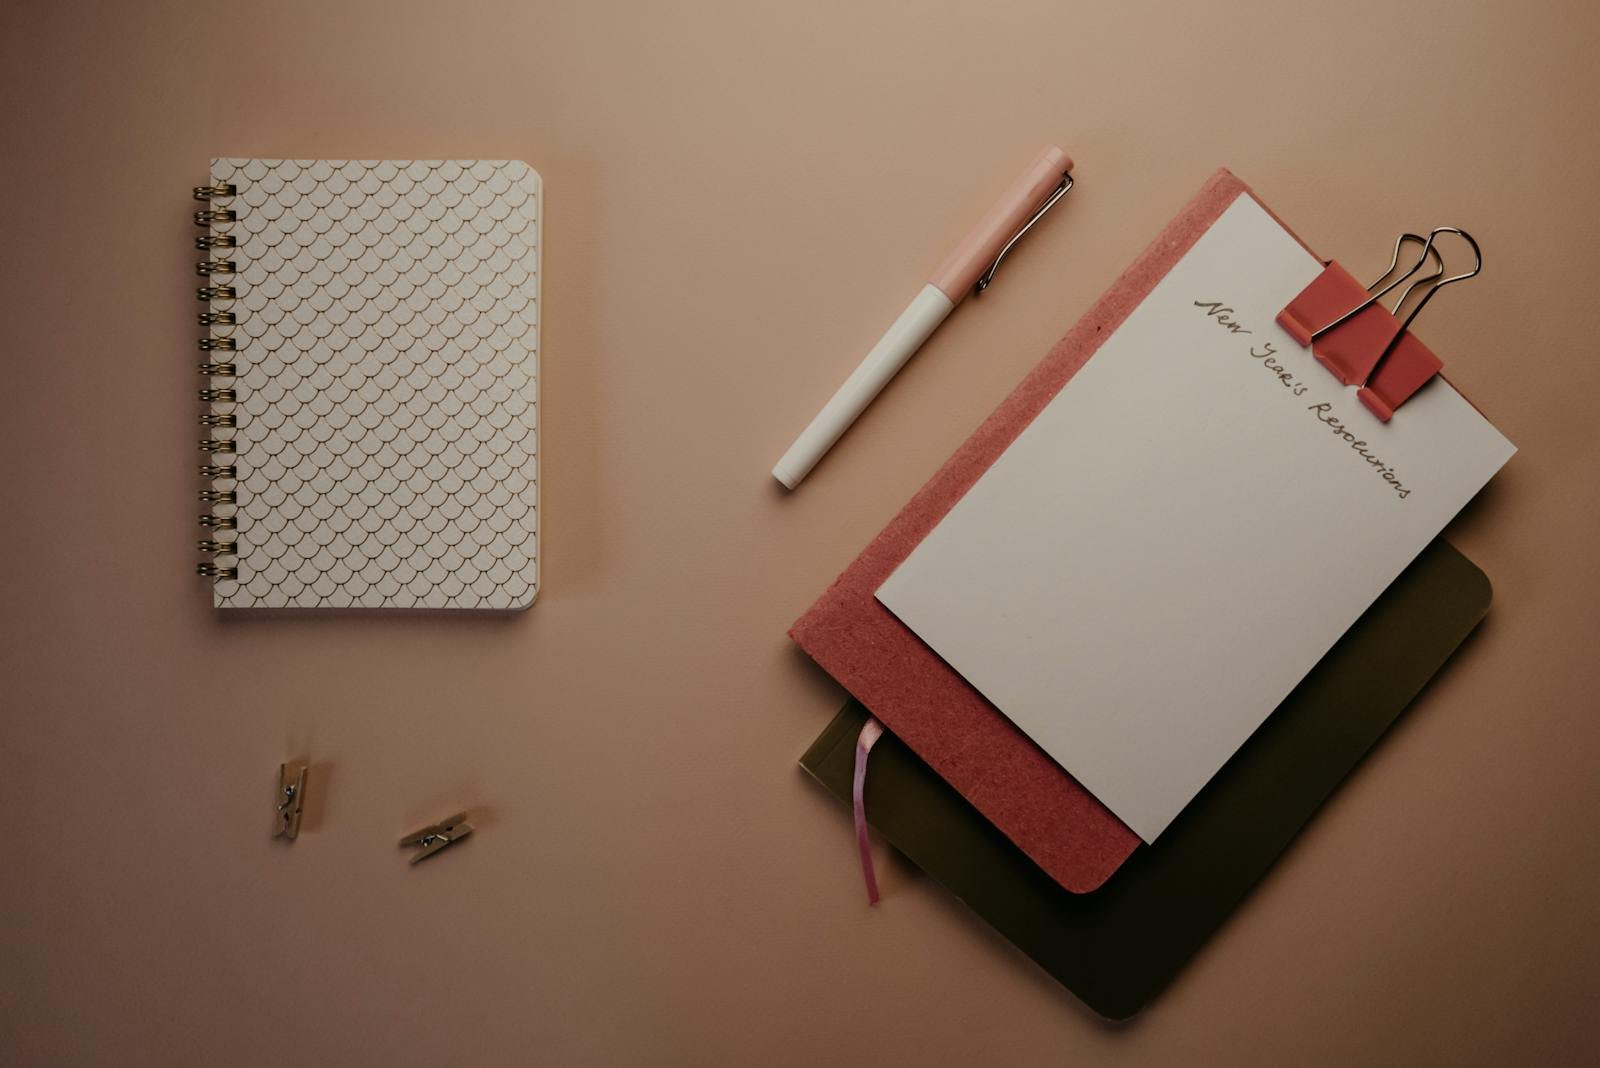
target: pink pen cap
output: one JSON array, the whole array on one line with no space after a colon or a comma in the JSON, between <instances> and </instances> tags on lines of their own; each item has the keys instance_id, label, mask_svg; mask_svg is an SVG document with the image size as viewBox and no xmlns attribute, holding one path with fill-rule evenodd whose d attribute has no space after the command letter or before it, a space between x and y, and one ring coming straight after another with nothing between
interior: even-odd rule
<instances>
[{"instance_id":1,"label":"pink pen cap","mask_svg":"<svg viewBox=\"0 0 1600 1068\"><path fill-rule=\"evenodd\" d=\"M958 303L990 275L1009 248L1070 186L1071 157L1054 145L1046 147L966 235L928 280L954 303Z\"/></svg>"}]
</instances>

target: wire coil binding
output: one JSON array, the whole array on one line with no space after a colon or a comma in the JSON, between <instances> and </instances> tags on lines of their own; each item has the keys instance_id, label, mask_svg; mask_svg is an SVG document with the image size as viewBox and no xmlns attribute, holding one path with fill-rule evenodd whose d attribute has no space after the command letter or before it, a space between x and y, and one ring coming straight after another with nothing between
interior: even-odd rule
<instances>
[{"instance_id":1,"label":"wire coil binding","mask_svg":"<svg viewBox=\"0 0 1600 1068\"><path fill-rule=\"evenodd\" d=\"M207 255L195 264L195 273L209 282L196 288L196 298L209 306L197 314L197 324L208 332L196 344L201 352L233 353L240 347L230 328L238 324L238 314L232 310L215 310L208 305L237 300L237 286L215 284L215 275L238 276L239 266L235 259L213 258L216 251L237 249L240 240L232 233L216 232L215 228L237 222L238 214L234 208L215 203L238 195L235 184L218 182L193 188L193 197L208 206L193 213L194 224L206 231L194 239L194 248ZM198 551L216 556L239 555L240 542L218 539L214 532L237 531L239 522L237 487L218 487L217 482L236 482L238 471L234 463L212 463L199 464L198 475L213 485L198 492L198 501L212 509L198 515L198 526L213 535L197 541ZM198 401L205 407L197 419L200 427L236 429L240 422L236 410L218 411L217 405L235 406L239 398L236 389L209 384L197 390ZM218 581L237 581L239 568L211 562L197 563L197 574ZM233 437L207 436L198 440L199 450L210 455L238 452ZM236 378L239 372L236 363L207 361L198 364L198 373L208 378Z\"/></svg>"}]
</instances>

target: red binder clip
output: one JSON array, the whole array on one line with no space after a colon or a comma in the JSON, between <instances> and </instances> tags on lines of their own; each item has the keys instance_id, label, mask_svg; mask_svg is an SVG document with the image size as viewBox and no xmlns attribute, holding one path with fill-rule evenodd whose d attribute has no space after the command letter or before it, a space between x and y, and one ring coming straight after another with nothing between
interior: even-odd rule
<instances>
[{"instance_id":1,"label":"red binder clip","mask_svg":"<svg viewBox=\"0 0 1600 1068\"><path fill-rule=\"evenodd\" d=\"M1276 317L1279 324L1345 385L1359 385L1358 399L1382 421L1387 423L1397 409L1442 368L1442 361L1408 330L1426 303L1444 286L1473 277L1482 270L1481 250L1471 235L1455 227L1439 227L1425 238L1407 232L1397 240L1390 266L1375 282L1364 288L1334 260ZM1440 233L1454 233L1468 241L1476 262L1470 271L1444 278L1444 261L1433 244ZM1377 288L1398 268L1401 249L1408 241L1422 244L1422 252L1414 264L1383 288ZM1379 303L1382 298L1423 269L1431 261L1433 270L1411 282L1390 311ZM1430 285L1402 322L1396 317L1415 290Z\"/></svg>"}]
</instances>

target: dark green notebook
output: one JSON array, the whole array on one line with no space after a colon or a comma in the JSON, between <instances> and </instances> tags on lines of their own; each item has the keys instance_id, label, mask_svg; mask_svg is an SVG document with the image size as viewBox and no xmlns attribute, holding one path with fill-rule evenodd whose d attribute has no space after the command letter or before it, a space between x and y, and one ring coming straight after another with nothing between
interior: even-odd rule
<instances>
[{"instance_id":1,"label":"dark green notebook","mask_svg":"<svg viewBox=\"0 0 1600 1068\"><path fill-rule=\"evenodd\" d=\"M1436 539L1350 629L1153 845L1141 846L1102 887L1083 896L1062 889L890 733L872 750L865 792L868 821L881 835L1103 1016L1119 1019L1134 1015L1162 990L1259 880L1303 825L1485 616L1492 593L1486 576L1448 543ZM849 804L855 739L869 712L852 699L802 757L801 764L834 795Z\"/></svg>"}]
</instances>

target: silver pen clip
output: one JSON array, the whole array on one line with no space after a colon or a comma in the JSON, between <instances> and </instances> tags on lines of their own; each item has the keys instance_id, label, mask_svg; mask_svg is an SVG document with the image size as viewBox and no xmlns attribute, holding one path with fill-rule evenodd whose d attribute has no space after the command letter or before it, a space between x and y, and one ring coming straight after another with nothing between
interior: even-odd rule
<instances>
[{"instance_id":1,"label":"silver pen clip","mask_svg":"<svg viewBox=\"0 0 1600 1068\"><path fill-rule=\"evenodd\" d=\"M1073 186L1073 179L1070 173L1063 176L1061 182L1050 194L1037 210L1006 243L999 251L994 261L980 277L975 284L974 292L981 294L991 283L1000 264L1018 242Z\"/></svg>"}]
</instances>

